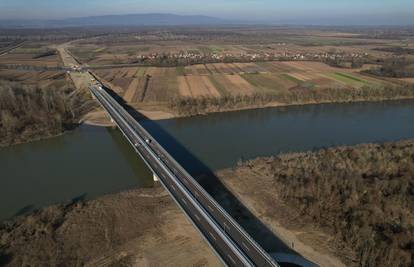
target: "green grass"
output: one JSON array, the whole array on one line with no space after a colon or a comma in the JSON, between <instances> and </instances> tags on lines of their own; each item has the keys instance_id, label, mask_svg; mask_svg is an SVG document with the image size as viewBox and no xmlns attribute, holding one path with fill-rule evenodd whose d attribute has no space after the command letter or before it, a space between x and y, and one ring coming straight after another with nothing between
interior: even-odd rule
<instances>
[{"instance_id":1,"label":"green grass","mask_svg":"<svg viewBox=\"0 0 414 267\"><path fill-rule=\"evenodd\" d=\"M282 90L284 89L282 85L280 84L274 79L266 75L262 74L242 74L241 77L243 78L255 87L262 90L267 91L273 91Z\"/></svg>"},{"instance_id":2,"label":"green grass","mask_svg":"<svg viewBox=\"0 0 414 267\"><path fill-rule=\"evenodd\" d=\"M363 80L349 74L339 73L328 73L327 75L333 78L338 81L342 82L350 86L355 87L361 87L364 85L370 85L371 83L367 81Z\"/></svg>"},{"instance_id":3,"label":"green grass","mask_svg":"<svg viewBox=\"0 0 414 267\"><path fill-rule=\"evenodd\" d=\"M143 46L145 47L137 47L136 50L138 52L148 52L150 49L150 47L149 47Z\"/></svg>"},{"instance_id":4,"label":"green grass","mask_svg":"<svg viewBox=\"0 0 414 267\"><path fill-rule=\"evenodd\" d=\"M302 84L304 82L294 77L287 74L281 74L281 77L287 80L294 82L298 84Z\"/></svg>"},{"instance_id":5,"label":"green grass","mask_svg":"<svg viewBox=\"0 0 414 267\"><path fill-rule=\"evenodd\" d=\"M92 52L96 53L103 52L107 49L105 47L101 47L96 49Z\"/></svg>"},{"instance_id":6,"label":"green grass","mask_svg":"<svg viewBox=\"0 0 414 267\"><path fill-rule=\"evenodd\" d=\"M143 76L145 73L147 68L143 67L139 67L139 68L136 74L137 77Z\"/></svg>"},{"instance_id":7,"label":"green grass","mask_svg":"<svg viewBox=\"0 0 414 267\"><path fill-rule=\"evenodd\" d=\"M200 50L196 49L190 49L186 51L188 52L186 53L191 53L197 55L201 54L200 53Z\"/></svg>"},{"instance_id":8,"label":"green grass","mask_svg":"<svg viewBox=\"0 0 414 267\"><path fill-rule=\"evenodd\" d=\"M225 50L221 47L217 46L210 46L210 48L213 52L214 53L220 53L224 51Z\"/></svg>"},{"instance_id":9,"label":"green grass","mask_svg":"<svg viewBox=\"0 0 414 267\"><path fill-rule=\"evenodd\" d=\"M304 88L311 89L313 89L317 86L313 83L308 81L306 82L304 82L300 85Z\"/></svg>"},{"instance_id":10,"label":"green grass","mask_svg":"<svg viewBox=\"0 0 414 267\"><path fill-rule=\"evenodd\" d=\"M281 74L280 76L285 79L293 82L301 86L302 88L313 89L317 87L317 85L309 81L303 81L296 78L287 74Z\"/></svg>"},{"instance_id":11,"label":"green grass","mask_svg":"<svg viewBox=\"0 0 414 267\"><path fill-rule=\"evenodd\" d=\"M215 79L214 75L210 75L208 76L210 80L214 86L219 92L222 96L229 95L229 94L223 85Z\"/></svg>"},{"instance_id":12,"label":"green grass","mask_svg":"<svg viewBox=\"0 0 414 267\"><path fill-rule=\"evenodd\" d=\"M341 76L355 81L364 83L365 81L358 78L349 74L341 73L337 72L334 74Z\"/></svg>"},{"instance_id":13,"label":"green grass","mask_svg":"<svg viewBox=\"0 0 414 267\"><path fill-rule=\"evenodd\" d=\"M197 48L201 53L206 54L219 53L223 52L224 49L223 48L218 46L211 45L209 46L201 46Z\"/></svg>"},{"instance_id":14,"label":"green grass","mask_svg":"<svg viewBox=\"0 0 414 267\"><path fill-rule=\"evenodd\" d=\"M43 47L37 48L26 48L20 47L13 50L12 53L21 54L38 54L43 53L47 51L47 48Z\"/></svg>"},{"instance_id":15,"label":"green grass","mask_svg":"<svg viewBox=\"0 0 414 267\"><path fill-rule=\"evenodd\" d=\"M176 68L176 72L178 76L185 76L185 68L182 66L177 66Z\"/></svg>"}]
</instances>

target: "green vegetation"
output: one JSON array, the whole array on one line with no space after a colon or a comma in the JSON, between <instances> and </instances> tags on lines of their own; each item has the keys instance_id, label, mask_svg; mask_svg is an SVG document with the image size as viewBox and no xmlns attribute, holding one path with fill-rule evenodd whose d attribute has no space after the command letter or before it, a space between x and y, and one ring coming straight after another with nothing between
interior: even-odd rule
<instances>
[{"instance_id":1,"label":"green vegetation","mask_svg":"<svg viewBox=\"0 0 414 267\"><path fill-rule=\"evenodd\" d=\"M348 74L336 72L335 74L338 76L339 76L353 80L359 82L364 83L368 82L366 81L361 79L354 76L350 74Z\"/></svg>"},{"instance_id":2,"label":"green vegetation","mask_svg":"<svg viewBox=\"0 0 414 267\"><path fill-rule=\"evenodd\" d=\"M327 73L328 76L334 79L342 82L350 86L355 87L360 87L364 85L369 85L369 82L362 80L348 74L340 73L336 72L338 73Z\"/></svg>"},{"instance_id":3,"label":"green vegetation","mask_svg":"<svg viewBox=\"0 0 414 267\"><path fill-rule=\"evenodd\" d=\"M397 46L392 46L394 47L375 48L374 50L387 52L391 52L397 55L414 55L414 50L413 48Z\"/></svg>"},{"instance_id":4,"label":"green vegetation","mask_svg":"<svg viewBox=\"0 0 414 267\"><path fill-rule=\"evenodd\" d=\"M57 55L57 51L54 49L48 49L46 50L41 53L37 54L34 57L33 55L33 59L39 59L45 57L56 55Z\"/></svg>"},{"instance_id":5,"label":"green vegetation","mask_svg":"<svg viewBox=\"0 0 414 267\"><path fill-rule=\"evenodd\" d=\"M355 147L344 147L325 149L315 152L287 154L268 158L252 160L242 163L254 171L258 171L262 175L270 178L281 199L292 209L299 213L304 224L316 224L326 231L334 238L332 242L336 245L338 250L343 250L344 246L352 250L355 256L350 266L412 266L414 255L413 247L414 243L414 141L402 141L395 143L359 145Z\"/></svg>"},{"instance_id":6,"label":"green vegetation","mask_svg":"<svg viewBox=\"0 0 414 267\"><path fill-rule=\"evenodd\" d=\"M222 47L217 46L213 45L209 45L211 46L201 46L196 48L203 54L211 54L216 53L216 54L220 53L224 51Z\"/></svg>"},{"instance_id":7,"label":"green vegetation","mask_svg":"<svg viewBox=\"0 0 414 267\"><path fill-rule=\"evenodd\" d=\"M281 74L281 77L287 80L289 80L298 84L301 84L302 82L302 81L294 77L289 75L290 74Z\"/></svg>"},{"instance_id":8,"label":"green vegetation","mask_svg":"<svg viewBox=\"0 0 414 267\"><path fill-rule=\"evenodd\" d=\"M316 85L314 83L307 81L305 82L303 82L299 85L303 88L310 89L312 89L316 88Z\"/></svg>"},{"instance_id":9,"label":"green vegetation","mask_svg":"<svg viewBox=\"0 0 414 267\"><path fill-rule=\"evenodd\" d=\"M178 76L185 76L185 70L184 66L179 66L177 67L176 68L176 72Z\"/></svg>"},{"instance_id":10,"label":"green vegetation","mask_svg":"<svg viewBox=\"0 0 414 267\"><path fill-rule=\"evenodd\" d=\"M13 53L20 54L37 54L44 53L47 48L43 47L19 47L14 50Z\"/></svg>"},{"instance_id":11,"label":"green vegetation","mask_svg":"<svg viewBox=\"0 0 414 267\"><path fill-rule=\"evenodd\" d=\"M138 72L137 70L136 76L139 77L143 76L145 73L147 68L145 67L139 67Z\"/></svg>"},{"instance_id":12,"label":"green vegetation","mask_svg":"<svg viewBox=\"0 0 414 267\"><path fill-rule=\"evenodd\" d=\"M224 51L225 50L221 47L212 45L211 47L210 45L210 49L211 49L213 53L220 53Z\"/></svg>"},{"instance_id":13,"label":"green vegetation","mask_svg":"<svg viewBox=\"0 0 414 267\"><path fill-rule=\"evenodd\" d=\"M210 75L208 76L214 87L218 90L221 95L221 96L225 96L229 94L228 92L222 84L215 79L214 75Z\"/></svg>"},{"instance_id":14,"label":"green vegetation","mask_svg":"<svg viewBox=\"0 0 414 267\"><path fill-rule=\"evenodd\" d=\"M404 58L393 58L385 60L385 61L381 67L368 70L366 72L374 75L383 77L402 78L409 78L414 77L414 63L412 60L408 60Z\"/></svg>"},{"instance_id":15,"label":"green vegetation","mask_svg":"<svg viewBox=\"0 0 414 267\"><path fill-rule=\"evenodd\" d=\"M99 48L98 48L93 51L94 53L98 53L106 51L106 47L101 47Z\"/></svg>"},{"instance_id":16,"label":"green vegetation","mask_svg":"<svg viewBox=\"0 0 414 267\"><path fill-rule=\"evenodd\" d=\"M282 85L280 84L274 79L268 75L262 74L243 74L240 76L257 88L262 90L265 91L275 91L282 90L284 89Z\"/></svg>"},{"instance_id":17,"label":"green vegetation","mask_svg":"<svg viewBox=\"0 0 414 267\"><path fill-rule=\"evenodd\" d=\"M91 105L85 105L84 96L78 93L74 93L69 87L59 88L45 88L22 86L22 84L0 81L0 144L1 146L24 142L43 138L56 135L73 128L78 125L81 116L87 112Z\"/></svg>"}]
</instances>

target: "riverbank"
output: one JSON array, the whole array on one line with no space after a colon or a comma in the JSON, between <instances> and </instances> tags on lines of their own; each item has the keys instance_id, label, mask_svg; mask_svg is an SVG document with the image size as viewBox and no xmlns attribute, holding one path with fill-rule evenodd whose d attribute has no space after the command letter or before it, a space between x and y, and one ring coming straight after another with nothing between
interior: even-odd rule
<instances>
[{"instance_id":1,"label":"riverbank","mask_svg":"<svg viewBox=\"0 0 414 267\"><path fill-rule=\"evenodd\" d=\"M217 113L233 112L266 108L278 108L298 106L312 105L335 104L360 103L366 102L369 103L392 101L409 100L414 99L414 95L409 97L398 97L390 99L387 98L374 100L359 99L351 101L328 101L318 102L312 101L306 102L290 103L272 102L262 105L237 106L206 111L195 114L180 114L168 109L167 106L147 105L145 107L137 106L136 110L146 119L157 121L158 120L164 120L178 118L182 118L198 116L202 116ZM107 127L116 126L109 120L107 113L100 108L87 114L82 118L82 122L89 125Z\"/></svg>"},{"instance_id":2,"label":"riverbank","mask_svg":"<svg viewBox=\"0 0 414 267\"><path fill-rule=\"evenodd\" d=\"M350 147L339 147L310 152L288 154L246 161L233 168L218 171L217 175L239 200L277 236L306 258L322 266L356 266L367 264L390 266L397 262L402 266L409 266L414 224L413 213L414 140L381 144L367 144ZM76 263L87 266L93 266L97 264L130 266L135 264L173 266L219 266L217 259L193 227L162 188L137 189L100 197L95 200L85 201L78 199L66 204L56 205L17 217L0 225L0 264L8 266L20 266L27 262L40 265L72 265Z\"/></svg>"},{"instance_id":3,"label":"riverbank","mask_svg":"<svg viewBox=\"0 0 414 267\"><path fill-rule=\"evenodd\" d=\"M210 113L266 107L294 106L313 104L342 103L367 102L374 102L392 100L414 99L414 86L409 84L401 85L385 87L340 88L316 88L311 90L307 88L300 88L293 90L274 93L257 93L250 95L222 96L223 97L203 97L197 98L181 97L170 100L169 107L174 113L183 116L190 116L201 115Z\"/></svg>"},{"instance_id":4,"label":"riverbank","mask_svg":"<svg viewBox=\"0 0 414 267\"><path fill-rule=\"evenodd\" d=\"M88 266L219 266L222 265L205 242L165 191L161 188L152 188L148 189L136 189L116 194L104 196L92 201L74 200L68 204L57 205L42 209L31 214L18 217L11 221L0 224L0 266L20 266L28 264L38 266L52 265L57 266L71 266L75 265Z\"/></svg>"},{"instance_id":5,"label":"riverbank","mask_svg":"<svg viewBox=\"0 0 414 267\"><path fill-rule=\"evenodd\" d=\"M136 109L145 119L157 121L158 120L165 120L169 119L190 117L207 115L217 113L234 112L248 110L267 108L276 108L311 105L337 104L372 102L398 101L414 99L414 95L413 97L402 97L389 99L369 100L359 99L361 100L345 101L333 101L317 102L313 101L300 103L289 103L291 104L277 102L273 102L262 105L254 105L221 109L208 111L195 115L174 113L173 111L169 111L164 105L158 110L159 106L155 105L146 105L143 107L137 105ZM82 124L104 127L112 127L116 125L111 122L106 112L100 108L97 108L85 114L81 119L78 126ZM33 142L56 137L71 131L69 129L55 134L41 136L37 136L33 138L24 138L21 140L15 141L10 145L15 145ZM0 143L0 147L10 146L5 144Z\"/></svg>"},{"instance_id":6,"label":"riverbank","mask_svg":"<svg viewBox=\"0 0 414 267\"><path fill-rule=\"evenodd\" d=\"M218 175L224 183L239 199L279 237L289 243L293 242L295 249L305 257L324 266L343 266L337 259L347 266L410 266L414 257L412 248L414 233L414 200L413 196L414 158L414 140L382 144L368 144L351 147L342 147L326 149L314 152L296 153L256 159L247 161L232 169L220 171Z\"/></svg>"}]
</instances>

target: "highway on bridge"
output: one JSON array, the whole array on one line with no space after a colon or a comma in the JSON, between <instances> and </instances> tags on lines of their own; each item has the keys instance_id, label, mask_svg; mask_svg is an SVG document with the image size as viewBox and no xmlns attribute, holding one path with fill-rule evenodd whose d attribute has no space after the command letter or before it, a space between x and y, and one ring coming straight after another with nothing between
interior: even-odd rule
<instances>
[{"instance_id":1,"label":"highway on bridge","mask_svg":"<svg viewBox=\"0 0 414 267\"><path fill-rule=\"evenodd\" d=\"M99 82L89 88L92 94L107 112L127 139L151 170L157 176L161 183L216 253L221 259L225 265L232 266L279 266L268 253L261 248L239 225L195 180L191 175L187 173L137 121L114 99Z\"/></svg>"}]
</instances>

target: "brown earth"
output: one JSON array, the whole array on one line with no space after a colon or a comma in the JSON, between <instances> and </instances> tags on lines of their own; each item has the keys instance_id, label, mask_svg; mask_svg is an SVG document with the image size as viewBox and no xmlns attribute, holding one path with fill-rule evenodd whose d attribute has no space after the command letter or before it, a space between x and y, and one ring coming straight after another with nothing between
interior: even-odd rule
<instances>
[{"instance_id":1,"label":"brown earth","mask_svg":"<svg viewBox=\"0 0 414 267\"><path fill-rule=\"evenodd\" d=\"M0 225L0 265L5 266L223 266L206 243L165 191L158 189L137 189L103 197L90 201L76 201L63 205L52 206L29 215L22 216Z\"/></svg>"},{"instance_id":2,"label":"brown earth","mask_svg":"<svg viewBox=\"0 0 414 267\"><path fill-rule=\"evenodd\" d=\"M225 75L225 79L226 79L230 82L231 86L231 88L229 91L233 92L235 94L250 94L254 92L255 90L253 86L244 79L238 75Z\"/></svg>"},{"instance_id":3,"label":"brown earth","mask_svg":"<svg viewBox=\"0 0 414 267\"><path fill-rule=\"evenodd\" d=\"M342 262L348 266L412 266L414 255L412 247L414 240L414 203L413 198L414 182L414 141L410 140L392 143L359 145L354 147L342 147L326 149L314 152L295 153L247 161L232 169L221 171L218 175L228 188L259 218L278 236L287 242L293 241L296 250L307 258L323 266L341 266Z\"/></svg>"},{"instance_id":4,"label":"brown earth","mask_svg":"<svg viewBox=\"0 0 414 267\"><path fill-rule=\"evenodd\" d=\"M189 85L185 76L181 76L177 77L178 86L179 90L179 94L182 96L187 97L192 97L191 89L190 89Z\"/></svg>"}]
</instances>

